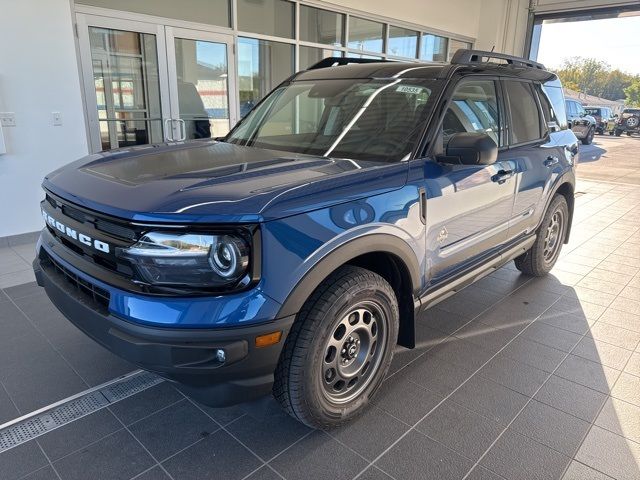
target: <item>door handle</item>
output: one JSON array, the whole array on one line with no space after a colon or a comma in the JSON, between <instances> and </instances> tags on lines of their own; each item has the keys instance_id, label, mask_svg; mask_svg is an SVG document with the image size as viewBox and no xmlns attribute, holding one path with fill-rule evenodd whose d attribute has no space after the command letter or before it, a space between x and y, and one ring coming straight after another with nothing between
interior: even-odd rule
<instances>
[{"instance_id":1,"label":"door handle","mask_svg":"<svg viewBox=\"0 0 640 480\"><path fill-rule=\"evenodd\" d=\"M173 134L173 128L172 119L170 118L165 118L164 121L164 133L165 141L169 142L174 141ZM169 132L171 132L171 136L169 136Z\"/></svg>"},{"instance_id":2,"label":"door handle","mask_svg":"<svg viewBox=\"0 0 640 480\"><path fill-rule=\"evenodd\" d=\"M177 119L174 121L178 122L178 123L180 127L180 137L179 141L183 141L186 140L186 130L185 121L182 119Z\"/></svg>"},{"instance_id":3,"label":"door handle","mask_svg":"<svg viewBox=\"0 0 640 480\"><path fill-rule=\"evenodd\" d=\"M506 170L500 169L496 174L491 177L492 182L497 182L498 184L502 184L506 182L506 180L512 177L514 173L513 170Z\"/></svg>"},{"instance_id":4,"label":"door handle","mask_svg":"<svg viewBox=\"0 0 640 480\"><path fill-rule=\"evenodd\" d=\"M550 156L543 162L545 167L551 167L558 164L559 162L559 158L556 156Z\"/></svg>"}]
</instances>

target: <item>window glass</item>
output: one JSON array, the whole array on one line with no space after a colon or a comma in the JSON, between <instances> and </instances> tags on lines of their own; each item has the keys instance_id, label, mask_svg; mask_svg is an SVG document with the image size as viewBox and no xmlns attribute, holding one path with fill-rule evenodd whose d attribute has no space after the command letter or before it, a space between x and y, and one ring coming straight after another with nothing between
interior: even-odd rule
<instances>
[{"instance_id":1,"label":"window glass","mask_svg":"<svg viewBox=\"0 0 640 480\"><path fill-rule=\"evenodd\" d=\"M387 49L387 53L396 56L412 58L416 58L417 48L418 32L411 30L394 26L389 26L389 36Z\"/></svg>"},{"instance_id":2,"label":"window glass","mask_svg":"<svg viewBox=\"0 0 640 480\"><path fill-rule=\"evenodd\" d=\"M343 42L343 31L344 15L304 5L300 5L300 40L309 42L327 44L337 46L342 46Z\"/></svg>"},{"instance_id":3,"label":"window glass","mask_svg":"<svg viewBox=\"0 0 640 480\"><path fill-rule=\"evenodd\" d=\"M566 117L564 117L564 111L557 112L555 106L551 101L547 94L540 85L536 84L535 89L538 95L544 118L549 131L556 131L562 129L566 122Z\"/></svg>"},{"instance_id":4,"label":"window glass","mask_svg":"<svg viewBox=\"0 0 640 480\"><path fill-rule=\"evenodd\" d=\"M349 32L348 47L352 49L369 51L382 53L383 49L384 25L380 23L367 20L352 16L349 16Z\"/></svg>"},{"instance_id":5,"label":"window glass","mask_svg":"<svg viewBox=\"0 0 640 480\"><path fill-rule=\"evenodd\" d=\"M229 0L182 0L178 2L173 0L75 0L75 3L124 11L151 15L187 21L230 27L230 15Z\"/></svg>"},{"instance_id":6,"label":"window glass","mask_svg":"<svg viewBox=\"0 0 640 480\"><path fill-rule=\"evenodd\" d=\"M237 144L316 155L341 158L387 161L398 161L407 158L414 148L433 104L434 92L442 83L435 80L417 81L413 80L333 79L313 81L298 81L275 90L259 107L254 110L229 134L226 141Z\"/></svg>"},{"instance_id":7,"label":"window glass","mask_svg":"<svg viewBox=\"0 0 640 480\"><path fill-rule=\"evenodd\" d=\"M243 117L265 95L293 73L293 46L283 43L240 37L238 41L238 76L240 107L240 113Z\"/></svg>"},{"instance_id":8,"label":"window glass","mask_svg":"<svg viewBox=\"0 0 640 480\"><path fill-rule=\"evenodd\" d=\"M241 31L257 33L288 38L293 38L294 34L294 4L290 2L282 0L237 0L237 5L238 29Z\"/></svg>"},{"instance_id":9,"label":"window glass","mask_svg":"<svg viewBox=\"0 0 640 480\"><path fill-rule=\"evenodd\" d=\"M452 60L451 59L458 49L470 49L473 47L470 43L454 39L450 39L449 42L449 51L448 60Z\"/></svg>"},{"instance_id":10,"label":"window glass","mask_svg":"<svg viewBox=\"0 0 640 480\"><path fill-rule=\"evenodd\" d=\"M420 59L428 61L438 61L443 62L447 60L447 38L435 35L424 33L421 38L421 42Z\"/></svg>"},{"instance_id":11,"label":"window glass","mask_svg":"<svg viewBox=\"0 0 640 480\"><path fill-rule=\"evenodd\" d=\"M529 84L524 82L514 81L507 81L504 83L509 106L511 121L511 144L517 144L531 141L542 138L540 116L538 107Z\"/></svg>"},{"instance_id":12,"label":"window glass","mask_svg":"<svg viewBox=\"0 0 640 480\"><path fill-rule=\"evenodd\" d=\"M495 141L496 145L500 145L500 119L495 84L492 80L472 80L464 82L456 87L452 100L445 114L443 122L443 137L445 148L451 136L457 133L470 132L486 133Z\"/></svg>"},{"instance_id":13,"label":"window glass","mask_svg":"<svg viewBox=\"0 0 640 480\"><path fill-rule=\"evenodd\" d=\"M155 35L95 27L89 27L89 32L93 73L96 95L101 144L103 150L163 141L163 126L161 110L158 59Z\"/></svg>"},{"instance_id":14,"label":"window glass","mask_svg":"<svg viewBox=\"0 0 640 480\"><path fill-rule=\"evenodd\" d=\"M342 57L342 52L339 50L333 50L329 48L324 49L312 47L300 46L299 49L299 61L298 70L304 70L323 59L329 57Z\"/></svg>"}]
</instances>

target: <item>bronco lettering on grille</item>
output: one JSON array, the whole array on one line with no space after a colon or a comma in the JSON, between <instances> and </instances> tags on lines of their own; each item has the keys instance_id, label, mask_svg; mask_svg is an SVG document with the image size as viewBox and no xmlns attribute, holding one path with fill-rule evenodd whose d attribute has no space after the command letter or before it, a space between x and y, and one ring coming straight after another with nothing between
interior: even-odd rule
<instances>
[{"instance_id":1,"label":"bronco lettering on grille","mask_svg":"<svg viewBox=\"0 0 640 480\"><path fill-rule=\"evenodd\" d=\"M99 251L106 253L110 253L110 245L97 239L94 239L67 226L60 222L43 210L42 215L46 223L53 228L57 230L64 235L85 245L93 248Z\"/></svg>"}]
</instances>

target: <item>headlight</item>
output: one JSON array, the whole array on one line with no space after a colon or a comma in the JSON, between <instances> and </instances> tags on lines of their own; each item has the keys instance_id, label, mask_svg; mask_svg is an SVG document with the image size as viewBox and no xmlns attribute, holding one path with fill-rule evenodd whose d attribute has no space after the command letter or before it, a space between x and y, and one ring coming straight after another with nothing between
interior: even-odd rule
<instances>
[{"instance_id":1,"label":"headlight","mask_svg":"<svg viewBox=\"0 0 640 480\"><path fill-rule=\"evenodd\" d=\"M118 249L117 255L130 261L144 282L155 285L186 286L196 288L230 287L239 284L244 285L250 281L248 274L249 270L251 245L249 237L238 233L210 234L154 232L148 232L130 247Z\"/></svg>"}]
</instances>

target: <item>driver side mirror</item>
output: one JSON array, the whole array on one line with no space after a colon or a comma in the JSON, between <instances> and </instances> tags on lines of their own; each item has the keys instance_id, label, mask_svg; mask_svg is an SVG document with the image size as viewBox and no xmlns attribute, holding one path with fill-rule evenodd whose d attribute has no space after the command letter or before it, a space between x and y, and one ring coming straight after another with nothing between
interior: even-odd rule
<instances>
[{"instance_id":1,"label":"driver side mirror","mask_svg":"<svg viewBox=\"0 0 640 480\"><path fill-rule=\"evenodd\" d=\"M456 163L464 165L489 165L497 162L498 148L494 140L489 135L482 133L468 132L454 134L449 140L446 149L447 163Z\"/></svg>"}]
</instances>

